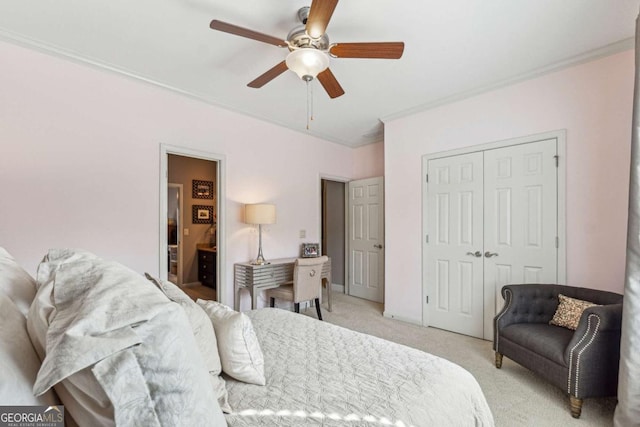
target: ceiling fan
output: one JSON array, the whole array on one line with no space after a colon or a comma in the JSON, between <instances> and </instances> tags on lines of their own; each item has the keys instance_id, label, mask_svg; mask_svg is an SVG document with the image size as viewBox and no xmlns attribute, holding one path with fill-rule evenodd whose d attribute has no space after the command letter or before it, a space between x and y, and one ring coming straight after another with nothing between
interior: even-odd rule
<instances>
[{"instance_id":1,"label":"ceiling fan","mask_svg":"<svg viewBox=\"0 0 640 427\"><path fill-rule=\"evenodd\" d=\"M298 17L303 25L295 28L290 32L285 40L217 20L211 21L209 28L274 45L282 48L286 48L290 51L287 58L249 83L249 87L260 88L289 69L295 72L302 79L308 82L317 77L325 90L331 98L339 97L345 93L335 77L329 68L329 57L338 58L359 58L398 59L402 56L404 48L404 42L335 43L330 45L328 35L324 32L339 0L313 0L310 7L303 7L298 12Z\"/></svg>"}]
</instances>

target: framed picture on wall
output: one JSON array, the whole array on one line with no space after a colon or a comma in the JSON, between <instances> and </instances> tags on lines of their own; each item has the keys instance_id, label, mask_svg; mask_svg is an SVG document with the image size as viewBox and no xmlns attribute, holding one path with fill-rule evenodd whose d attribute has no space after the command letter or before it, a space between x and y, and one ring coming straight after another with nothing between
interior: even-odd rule
<instances>
[{"instance_id":1,"label":"framed picture on wall","mask_svg":"<svg viewBox=\"0 0 640 427\"><path fill-rule=\"evenodd\" d=\"M302 246L301 252L301 256L304 258L318 257L319 255L319 244L317 243L303 243Z\"/></svg>"},{"instance_id":2,"label":"framed picture on wall","mask_svg":"<svg viewBox=\"0 0 640 427\"><path fill-rule=\"evenodd\" d=\"M213 199L214 196L213 191L213 181L196 180L192 180L192 198L201 199Z\"/></svg>"},{"instance_id":3,"label":"framed picture on wall","mask_svg":"<svg viewBox=\"0 0 640 427\"><path fill-rule=\"evenodd\" d=\"M199 205L192 205L192 224L212 224L213 216L213 206Z\"/></svg>"}]
</instances>

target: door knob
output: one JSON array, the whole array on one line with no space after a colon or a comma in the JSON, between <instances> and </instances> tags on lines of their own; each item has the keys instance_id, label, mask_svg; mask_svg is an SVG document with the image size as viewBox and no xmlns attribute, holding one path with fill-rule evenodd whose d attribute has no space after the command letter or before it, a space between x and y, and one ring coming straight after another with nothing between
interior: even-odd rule
<instances>
[{"instance_id":1,"label":"door knob","mask_svg":"<svg viewBox=\"0 0 640 427\"><path fill-rule=\"evenodd\" d=\"M481 257L482 255L483 254L479 251L475 251L477 252L468 252L465 254L476 257Z\"/></svg>"},{"instance_id":2,"label":"door knob","mask_svg":"<svg viewBox=\"0 0 640 427\"><path fill-rule=\"evenodd\" d=\"M484 255L486 258L490 258L496 256L498 256L498 253L494 253L487 251L486 251Z\"/></svg>"},{"instance_id":3,"label":"door knob","mask_svg":"<svg viewBox=\"0 0 640 427\"><path fill-rule=\"evenodd\" d=\"M383 246L380 244L376 244L375 243L374 248L382 249Z\"/></svg>"}]
</instances>

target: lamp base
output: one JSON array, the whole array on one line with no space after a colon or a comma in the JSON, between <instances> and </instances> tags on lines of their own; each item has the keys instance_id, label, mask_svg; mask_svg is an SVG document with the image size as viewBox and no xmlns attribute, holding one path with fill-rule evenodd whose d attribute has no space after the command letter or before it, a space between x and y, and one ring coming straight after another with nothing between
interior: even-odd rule
<instances>
[{"instance_id":1,"label":"lamp base","mask_svg":"<svg viewBox=\"0 0 640 427\"><path fill-rule=\"evenodd\" d=\"M261 253L256 257L258 258L251 262L252 265L267 265L271 263L267 261L266 261L262 255Z\"/></svg>"},{"instance_id":2,"label":"lamp base","mask_svg":"<svg viewBox=\"0 0 640 427\"><path fill-rule=\"evenodd\" d=\"M259 225L259 248L257 258L253 261L250 263L253 265L264 265L271 264L265 260L263 255L262 248L262 228L260 224Z\"/></svg>"}]
</instances>

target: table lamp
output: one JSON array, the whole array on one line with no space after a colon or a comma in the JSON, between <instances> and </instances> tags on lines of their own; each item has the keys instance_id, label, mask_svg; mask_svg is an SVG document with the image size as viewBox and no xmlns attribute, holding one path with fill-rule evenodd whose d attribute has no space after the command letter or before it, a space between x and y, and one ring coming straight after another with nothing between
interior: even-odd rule
<instances>
[{"instance_id":1,"label":"table lamp","mask_svg":"<svg viewBox=\"0 0 640 427\"><path fill-rule=\"evenodd\" d=\"M251 264L259 265L268 264L264 258L262 250L262 224L272 224L276 222L276 218L275 205L271 204L247 204L245 207L245 223L250 224L257 224L259 228L259 248L257 258Z\"/></svg>"}]
</instances>

